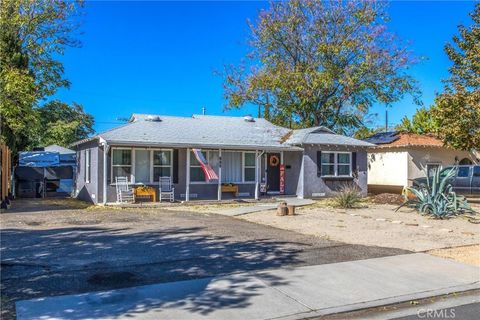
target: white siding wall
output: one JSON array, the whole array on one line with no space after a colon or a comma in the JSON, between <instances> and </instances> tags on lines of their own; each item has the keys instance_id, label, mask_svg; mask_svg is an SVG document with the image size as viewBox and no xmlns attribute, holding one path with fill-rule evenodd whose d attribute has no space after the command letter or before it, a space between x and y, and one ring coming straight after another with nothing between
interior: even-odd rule
<instances>
[{"instance_id":1,"label":"white siding wall","mask_svg":"<svg viewBox=\"0 0 480 320\"><path fill-rule=\"evenodd\" d=\"M408 177L408 162L409 156L407 151L388 151L384 152L368 152L368 185L379 185L402 186L407 185Z\"/></svg>"}]
</instances>

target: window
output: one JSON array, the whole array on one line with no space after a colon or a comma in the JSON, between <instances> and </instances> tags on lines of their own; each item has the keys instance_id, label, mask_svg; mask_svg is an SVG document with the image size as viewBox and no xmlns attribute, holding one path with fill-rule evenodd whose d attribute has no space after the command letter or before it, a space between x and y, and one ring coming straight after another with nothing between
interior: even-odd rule
<instances>
[{"instance_id":1,"label":"window","mask_svg":"<svg viewBox=\"0 0 480 320\"><path fill-rule=\"evenodd\" d=\"M434 176L435 172L439 169L440 165L441 164L435 163L429 163L426 165L427 175L429 177L430 177Z\"/></svg>"},{"instance_id":2,"label":"window","mask_svg":"<svg viewBox=\"0 0 480 320\"><path fill-rule=\"evenodd\" d=\"M149 183L151 179L150 175L151 169L151 155L150 150L142 149L135 149L134 164L134 177L135 177L134 181L137 183Z\"/></svg>"},{"instance_id":3,"label":"window","mask_svg":"<svg viewBox=\"0 0 480 320\"><path fill-rule=\"evenodd\" d=\"M222 151L222 156L221 160L222 166L222 183L230 183L255 182L255 152L227 151ZM200 164L192 151L190 154L190 182L205 182L205 175ZM202 153L214 171L219 174L220 160L219 152L215 150L203 150Z\"/></svg>"},{"instance_id":4,"label":"window","mask_svg":"<svg viewBox=\"0 0 480 320\"><path fill-rule=\"evenodd\" d=\"M130 149L112 149L112 182L114 182L116 177L127 177L129 181L131 181L132 165L132 153Z\"/></svg>"},{"instance_id":5,"label":"window","mask_svg":"<svg viewBox=\"0 0 480 320\"><path fill-rule=\"evenodd\" d=\"M470 169L469 167L460 167L458 168L457 177L469 177L469 173Z\"/></svg>"},{"instance_id":6,"label":"window","mask_svg":"<svg viewBox=\"0 0 480 320\"><path fill-rule=\"evenodd\" d=\"M471 165L473 164L472 160L471 160L468 158L462 158L464 159L460 160L458 164L461 165Z\"/></svg>"},{"instance_id":7,"label":"window","mask_svg":"<svg viewBox=\"0 0 480 320\"><path fill-rule=\"evenodd\" d=\"M190 181L193 182L204 182L205 180L205 175L201 166L194 154L192 150L190 153ZM203 156L207 159L208 159L207 151L202 151Z\"/></svg>"},{"instance_id":8,"label":"window","mask_svg":"<svg viewBox=\"0 0 480 320\"><path fill-rule=\"evenodd\" d=\"M85 149L85 183L90 183L91 179L91 149L87 149L86 151Z\"/></svg>"},{"instance_id":9,"label":"window","mask_svg":"<svg viewBox=\"0 0 480 320\"><path fill-rule=\"evenodd\" d=\"M153 151L153 178L154 182L159 181L159 177L171 177L172 173L172 154L170 150L163 150L159 151Z\"/></svg>"},{"instance_id":10,"label":"window","mask_svg":"<svg viewBox=\"0 0 480 320\"><path fill-rule=\"evenodd\" d=\"M321 152L321 170L322 176L351 176L351 160L352 156L350 152Z\"/></svg>"},{"instance_id":11,"label":"window","mask_svg":"<svg viewBox=\"0 0 480 320\"><path fill-rule=\"evenodd\" d=\"M242 182L242 152L229 151L231 152L222 152L222 182L229 183L238 183Z\"/></svg>"},{"instance_id":12,"label":"window","mask_svg":"<svg viewBox=\"0 0 480 320\"><path fill-rule=\"evenodd\" d=\"M475 166L473 170L473 176L476 177L480 177L480 166Z\"/></svg>"},{"instance_id":13,"label":"window","mask_svg":"<svg viewBox=\"0 0 480 320\"><path fill-rule=\"evenodd\" d=\"M256 174L255 173L256 167L255 165L256 157L255 153L248 152L244 152L244 181L247 182L254 182Z\"/></svg>"}]
</instances>

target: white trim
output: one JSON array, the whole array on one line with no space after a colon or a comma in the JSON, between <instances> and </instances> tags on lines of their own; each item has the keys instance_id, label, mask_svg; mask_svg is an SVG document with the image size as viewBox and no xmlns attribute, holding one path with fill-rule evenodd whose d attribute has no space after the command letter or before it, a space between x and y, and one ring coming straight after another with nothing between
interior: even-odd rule
<instances>
[{"instance_id":1,"label":"white trim","mask_svg":"<svg viewBox=\"0 0 480 320\"><path fill-rule=\"evenodd\" d=\"M258 200L259 198L260 192L260 188L261 172L258 171L261 169L261 156L263 155L263 151L261 154L257 149L255 152L255 199Z\"/></svg>"},{"instance_id":2,"label":"white trim","mask_svg":"<svg viewBox=\"0 0 480 320\"><path fill-rule=\"evenodd\" d=\"M186 186L185 201L188 202L190 198L190 148L187 148L186 163Z\"/></svg>"},{"instance_id":3,"label":"white trim","mask_svg":"<svg viewBox=\"0 0 480 320\"><path fill-rule=\"evenodd\" d=\"M108 191L107 187L108 179L108 166L107 162L108 156L108 152L109 148L107 143L105 142L107 141L102 141L104 149L103 154L103 195L102 202L104 206L107 202L107 197Z\"/></svg>"},{"instance_id":4,"label":"white trim","mask_svg":"<svg viewBox=\"0 0 480 320\"><path fill-rule=\"evenodd\" d=\"M90 184L91 182L91 163L92 165L91 156L91 149L89 148L90 149L85 149L85 165L84 176L85 184Z\"/></svg>"},{"instance_id":5,"label":"white trim","mask_svg":"<svg viewBox=\"0 0 480 320\"><path fill-rule=\"evenodd\" d=\"M131 151L131 183L136 183L135 166L135 160L136 148L132 148Z\"/></svg>"},{"instance_id":6,"label":"white trim","mask_svg":"<svg viewBox=\"0 0 480 320\"><path fill-rule=\"evenodd\" d=\"M324 164L320 158L320 166L327 165L333 165L334 167L334 175L324 175L323 172L323 168L321 178L351 178L353 177L352 162L352 152L348 151L325 151L321 150L321 155L326 154L334 154L334 161L333 163L329 162ZM349 168L350 174L348 175L339 175L338 172L338 166L341 165L347 165L345 164L339 164L338 161L338 154L348 154L350 155Z\"/></svg>"}]
</instances>

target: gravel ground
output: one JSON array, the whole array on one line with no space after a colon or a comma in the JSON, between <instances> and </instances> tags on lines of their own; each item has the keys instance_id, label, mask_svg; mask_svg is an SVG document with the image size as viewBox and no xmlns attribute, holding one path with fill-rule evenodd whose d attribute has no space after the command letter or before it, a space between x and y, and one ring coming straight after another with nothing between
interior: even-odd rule
<instances>
[{"instance_id":1,"label":"gravel ground","mask_svg":"<svg viewBox=\"0 0 480 320\"><path fill-rule=\"evenodd\" d=\"M394 213L396 206L390 205L370 204L366 207L357 209L338 209L322 207L312 207L298 208L296 216L277 216L274 211L267 211L248 214L238 217L245 220L318 237L346 243L352 243L370 246L380 245L386 247L397 248L419 252L435 249L448 248L476 244L480 244L480 229L478 224L474 224L463 218L457 218L445 220L437 220L422 216L408 209L403 209Z\"/></svg>"},{"instance_id":2,"label":"gravel ground","mask_svg":"<svg viewBox=\"0 0 480 320\"><path fill-rule=\"evenodd\" d=\"M119 209L92 207L81 202L56 200L42 201L15 201L11 210L0 215L1 229L1 319L15 319L14 301L39 297L77 293L204 277L253 270L330 263L408 253L404 250L348 244L253 223L215 214L157 209Z\"/></svg>"}]
</instances>

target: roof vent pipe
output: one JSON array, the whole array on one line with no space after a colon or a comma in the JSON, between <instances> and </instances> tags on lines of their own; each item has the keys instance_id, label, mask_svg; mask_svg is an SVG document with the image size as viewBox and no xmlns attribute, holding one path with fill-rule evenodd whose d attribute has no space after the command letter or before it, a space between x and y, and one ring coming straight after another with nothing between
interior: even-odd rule
<instances>
[{"instance_id":1,"label":"roof vent pipe","mask_svg":"<svg viewBox=\"0 0 480 320\"><path fill-rule=\"evenodd\" d=\"M206 107L203 106L202 109L202 115L205 115L206 113Z\"/></svg>"},{"instance_id":2,"label":"roof vent pipe","mask_svg":"<svg viewBox=\"0 0 480 320\"><path fill-rule=\"evenodd\" d=\"M161 120L162 119L158 116L154 115L148 115L145 120L148 121L156 122L160 122Z\"/></svg>"}]
</instances>

